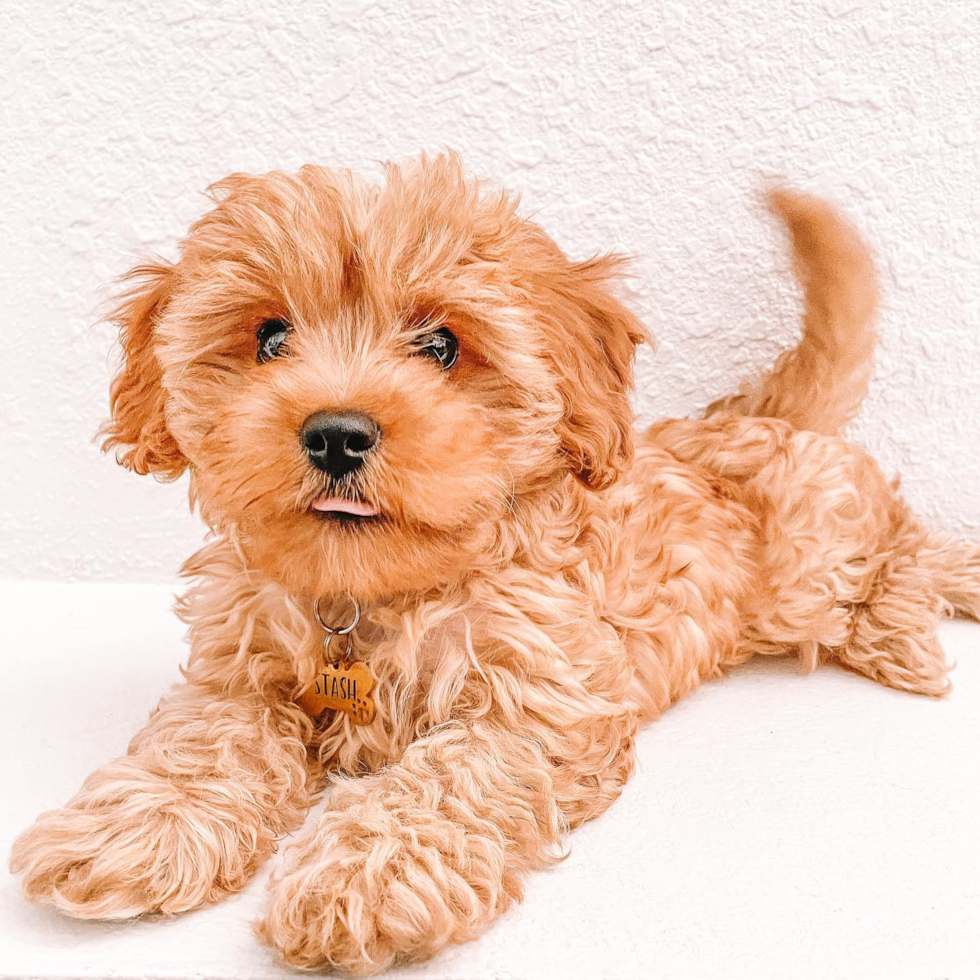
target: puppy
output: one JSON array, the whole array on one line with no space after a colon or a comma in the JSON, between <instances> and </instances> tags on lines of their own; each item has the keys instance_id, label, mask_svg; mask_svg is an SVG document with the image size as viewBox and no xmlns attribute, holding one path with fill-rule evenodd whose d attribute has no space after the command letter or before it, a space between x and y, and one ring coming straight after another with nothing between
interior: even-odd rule
<instances>
[{"instance_id":1,"label":"puppy","mask_svg":"<svg viewBox=\"0 0 980 980\"><path fill-rule=\"evenodd\" d=\"M611 256L574 263L506 197L468 180L452 155L387 168L382 187L327 168L227 178L213 188L214 208L191 228L176 262L137 267L116 313L125 361L113 385L105 442L132 471L172 479L189 471L191 497L214 534L184 568L193 583L177 608L191 636L185 683L164 698L124 755L92 774L66 808L45 813L16 843L11 861L28 897L79 917L114 918L185 911L241 889L284 834L298 828L314 795L329 787L328 807L303 840L290 848L258 933L288 964L369 974L474 937L520 896L525 873L557 860L566 832L608 808L632 772L636 731L702 682L755 655L795 655L807 669L830 659L890 686L936 696L948 688L936 623L950 611L980 617L980 550L922 527L867 454L837 436L863 396L871 368L875 290L869 254L851 229L819 200L781 191L771 205L789 227L805 295L804 338L765 378L711 407L703 419L664 422L636 436L629 402L634 352L645 330L610 290L623 265Z\"/></svg>"}]
</instances>

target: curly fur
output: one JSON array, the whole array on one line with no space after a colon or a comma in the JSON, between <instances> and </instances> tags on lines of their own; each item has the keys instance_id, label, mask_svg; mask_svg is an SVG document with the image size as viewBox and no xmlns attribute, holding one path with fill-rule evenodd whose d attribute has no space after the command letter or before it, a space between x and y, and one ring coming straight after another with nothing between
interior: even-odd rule
<instances>
[{"instance_id":1,"label":"curly fur","mask_svg":"<svg viewBox=\"0 0 980 980\"><path fill-rule=\"evenodd\" d=\"M466 179L455 156L388 168L382 187L324 168L226 179L213 189L214 208L191 228L178 262L138 268L117 311L126 362L114 382L106 442L129 468L169 479L190 470L191 495L215 533L184 570L194 581L177 610L189 627L191 653L184 684L165 698L124 756L94 773L67 807L43 815L15 844L12 862L28 897L85 918L181 912L239 889L324 789L329 805L305 838L290 848L257 934L291 965L369 974L474 937L520 896L525 874L560 859L568 830L606 810L631 775L636 730L700 684L757 654L797 656L805 669L829 659L893 687L938 696L948 687L936 623L949 612L980 616L980 551L922 527L868 455L839 437L869 378L875 289L869 255L853 231L822 202L783 190L771 201L791 232L806 301L803 340L770 375L710 408L707 419L667 421L636 437L629 403L634 349L645 331L609 289L622 264L614 256L573 263L505 197ZM340 406L372 413L384 439L353 489L377 503L387 519L367 527L334 526L309 511L328 483L303 455L296 434L310 412ZM377 718L360 728L339 712L315 724L294 702L318 670L321 635L310 611L319 596L345 616L350 595L365 609L353 646L377 677ZM461 340L460 359L450 372L411 354L412 337L431 323L447 323ZM291 322L288 356L257 365L255 327L270 316Z\"/></svg>"}]
</instances>

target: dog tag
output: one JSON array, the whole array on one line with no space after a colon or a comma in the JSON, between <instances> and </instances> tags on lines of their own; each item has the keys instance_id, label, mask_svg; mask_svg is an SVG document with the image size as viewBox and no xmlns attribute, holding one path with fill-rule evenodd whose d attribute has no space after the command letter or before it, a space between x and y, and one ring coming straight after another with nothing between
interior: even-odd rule
<instances>
[{"instance_id":1,"label":"dog tag","mask_svg":"<svg viewBox=\"0 0 980 980\"><path fill-rule=\"evenodd\" d=\"M375 684L375 678L369 666L360 661L325 664L312 684L300 697L297 702L309 714L317 720L327 709L345 712L356 725L367 725L374 719L376 709L372 691Z\"/></svg>"}]
</instances>

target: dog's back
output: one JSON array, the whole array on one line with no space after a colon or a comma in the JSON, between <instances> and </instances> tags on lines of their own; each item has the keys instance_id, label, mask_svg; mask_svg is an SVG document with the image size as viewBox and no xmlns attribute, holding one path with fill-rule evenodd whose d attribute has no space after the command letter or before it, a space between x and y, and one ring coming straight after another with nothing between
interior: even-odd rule
<instances>
[{"instance_id":1,"label":"dog's back","mask_svg":"<svg viewBox=\"0 0 980 980\"><path fill-rule=\"evenodd\" d=\"M701 573L701 592L712 590L711 574L749 570L754 584L742 593L734 575L723 592L738 599L739 640L719 661L724 667L757 654L795 653L809 669L828 657L895 687L938 696L948 689L945 660L936 630L939 619L950 612L980 618L980 548L925 527L908 508L892 482L865 451L841 439L840 430L853 418L866 392L872 368L876 290L871 254L853 229L826 202L782 190L770 196L772 208L788 225L805 300L803 338L761 380L710 406L704 419L666 420L646 431L633 471L650 489L643 512L630 515L637 527L652 527L657 510L682 511L677 478L667 487L655 484L656 473L675 462L690 467L689 482L702 481L711 489L684 540L699 543L703 559L684 566L687 574ZM722 518L740 514L755 537L750 549L722 529ZM729 543L729 554L721 555L715 540ZM748 557L741 565L736 554L740 547ZM670 537L659 529L658 542Z\"/></svg>"}]
</instances>

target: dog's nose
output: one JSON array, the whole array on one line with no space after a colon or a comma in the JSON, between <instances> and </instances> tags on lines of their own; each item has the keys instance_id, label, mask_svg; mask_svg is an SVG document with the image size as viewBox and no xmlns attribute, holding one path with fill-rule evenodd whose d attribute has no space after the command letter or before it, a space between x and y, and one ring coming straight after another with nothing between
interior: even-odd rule
<instances>
[{"instance_id":1,"label":"dog's nose","mask_svg":"<svg viewBox=\"0 0 980 980\"><path fill-rule=\"evenodd\" d=\"M302 426L300 440L312 463L333 478L338 479L358 469L362 464L364 459L378 443L381 433L380 427L372 417L360 411L319 411L308 417Z\"/></svg>"}]
</instances>

